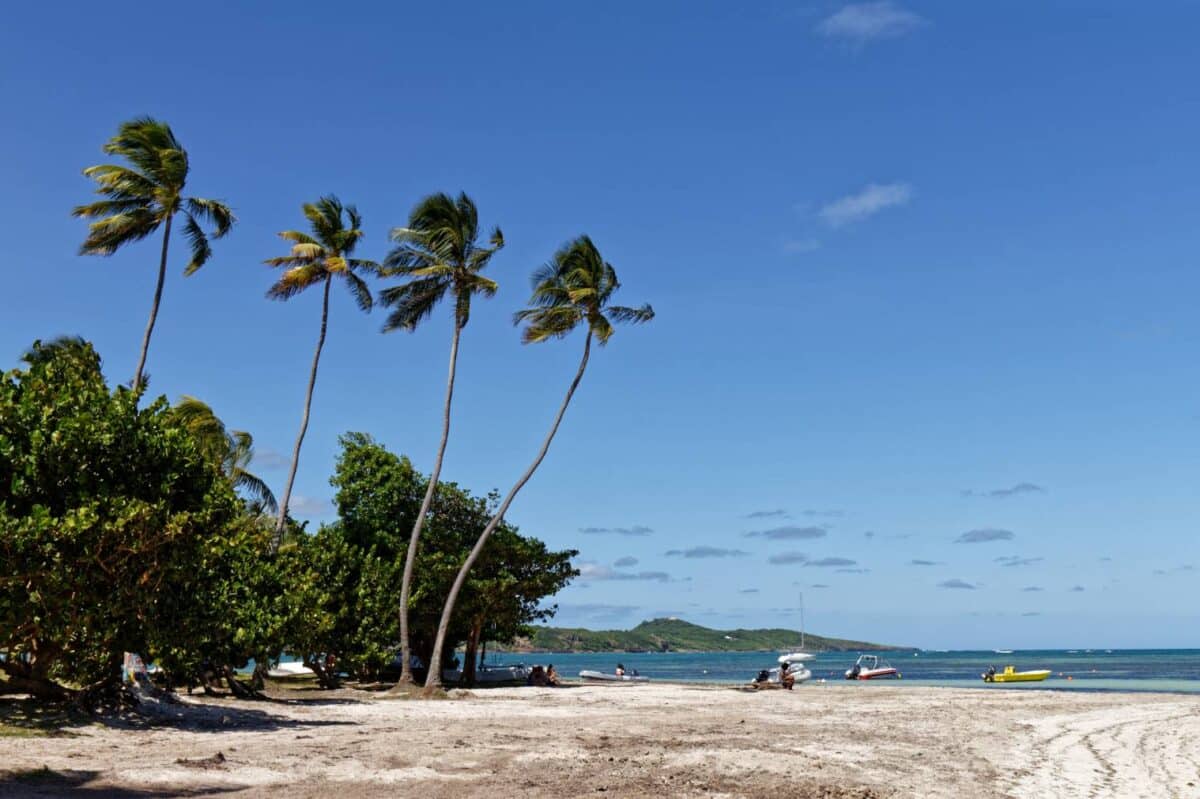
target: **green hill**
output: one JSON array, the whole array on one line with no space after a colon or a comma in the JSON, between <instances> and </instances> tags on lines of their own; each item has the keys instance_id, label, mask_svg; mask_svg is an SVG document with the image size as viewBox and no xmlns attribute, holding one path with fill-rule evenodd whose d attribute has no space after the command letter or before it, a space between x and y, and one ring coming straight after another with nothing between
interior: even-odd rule
<instances>
[{"instance_id":1,"label":"green hill","mask_svg":"<svg viewBox=\"0 0 1200 799\"><path fill-rule=\"evenodd\" d=\"M596 631L580 628L535 627L531 637L518 640L508 647L493 647L495 651L552 652L627 652L670 651L687 652L710 651L764 651L799 648L800 632L784 629L754 629L714 630L674 618L661 618L643 622L630 630ZM805 634L805 648L809 651L858 651L908 648Z\"/></svg>"}]
</instances>

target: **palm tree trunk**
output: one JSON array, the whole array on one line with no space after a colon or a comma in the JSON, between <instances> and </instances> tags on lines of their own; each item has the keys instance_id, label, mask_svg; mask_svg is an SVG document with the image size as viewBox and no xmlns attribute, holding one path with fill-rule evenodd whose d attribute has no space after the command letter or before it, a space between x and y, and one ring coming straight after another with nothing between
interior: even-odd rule
<instances>
[{"instance_id":1,"label":"palm tree trunk","mask_svg":"<svg viewBox=\"0 0 1200 799\"><path fill-rule=\"evenodd\" d=\"M157 281L150 315L145 331L140 355L132 385L134 392L138 392L142 382L143 373L148 354L148 350L159 307L164 286L168 252L169 239L173 216L168 215L165 222Z\"/></svg>"},{"instance_id":2,"label":"palm tree trunk","mask_svg":"<svg viewBox=\"0 0 1200 799\"><path fill-rule=\"evenodd\" d=\"M517 494L531 478L544 459L572 398L584 374L589 359L592 334L590 329L586 338L582 359L553 423L535 459L504 499L496 513L484 529L458 573L446 600L440 621L429 666L429 670L424 690L427 695L441 687L440 677L442 653L457 598L474 564L480 555L489 538L502 521L509 507Z\"/></svg>"},{"instance_id":3,"label":"palm tree trunk","mask_svg":"<svg viewBox=\"0 0 1200 799\"><path fill-rule=\"evenodd\" d=\"M408 611L414 566L419 540L426 517L430 510L437 486L450 431L452 398L456 373L456 364L462 323L456 318L449 361L449 370L445 397L442 436L421 508L413 527L406 555L400 602L400 623L402 670L396 689L400 689L413 683Z\"/></svg>"},{"instance_id":4,"label":"palm tree trunk","mask_svg":"<svg viewBox=\"0 0 1200 799\"><path fill-rule=\"evenodd\" d=\"M273 544L273 551L277 551L281 543L287 516L288 508L298 465L299 456L308 425L313 394L318 368L319 360L326 337L331 280L331 276L327 276L325 281L320 332L312 364L300 429L295 444L288 478L284 494L279 507L279 514Z\"/></svg>"}]
</instances>

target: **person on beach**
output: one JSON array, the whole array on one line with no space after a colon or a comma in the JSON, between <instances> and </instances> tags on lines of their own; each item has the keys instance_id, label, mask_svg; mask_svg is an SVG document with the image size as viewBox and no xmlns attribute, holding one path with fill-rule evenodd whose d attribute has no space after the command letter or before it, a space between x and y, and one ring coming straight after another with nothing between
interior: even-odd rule
<instances>
[{"instance_id":1,"label":"person on beach","mask_svg":"<svg viewBox=\"0 0 1200 799\"><path fill-rule=\"evenodd\" d=\"M561 685L560 679L552 663L546 667L545 676L547 685L553 687L557 687Z\"/></svg>"},{"instance_id":2,"label":"person on beach","mask_svg":"<svg viewBox=\"0 0 1200 799\"><path fill-rule=\"evenodd\" d=\"M790 667L787 663L780 666L780 681L783 688L790 690L793 688L795 681L795 676L790 673Z\"/></svg>"},{"instance_id":3,"label":"person on beach","mask_svg":"<svg viewBox=\"0 0 1200 799\"><path fill-rule=\"evenodd\" d=\"M618 663L616 667L615 674L620 677L625 675L625 668L622 663Z\"/></svg>"}]
</instances>

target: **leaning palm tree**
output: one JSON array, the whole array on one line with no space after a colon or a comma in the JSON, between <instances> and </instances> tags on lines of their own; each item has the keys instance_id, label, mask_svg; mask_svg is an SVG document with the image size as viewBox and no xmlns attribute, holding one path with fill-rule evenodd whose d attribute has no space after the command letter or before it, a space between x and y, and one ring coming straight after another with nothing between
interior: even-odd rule
<instances>
[{"instance_id":1,"label":"leaning palm tree","mask_svg":"<svg viewBox=\"0 0 1200 799\"><path fill-rule=\"evenodd\" d=\"M380 291L380 301L393 309L384 326L385 332L399 329L413 332L449 293L454 300L454 321L444 406L441 438L420 510L414 522L406 555L400 598L400 624L402 671L397 688L413 683L408 611L415 559L422 530L436 491L449 434L453 393L460 336L468 321L472 296L493 297L498 285L480 273L505 242L499 226L493 229L488 246L480 247L478 216L475 204L464 192L455 199L439 192L426 198L411 212L408 227L393 229L390 239L397 244L384 260L384 273L409 278L406 283Z\"/></svg>"},{"instance_id":2,"label":"leaning palm tree","mask_svg":"<svg viewBox=\"0 0 1200 799\"><path fill-rule=\"evenodd\" d=\"M312 363L300 428L295 444L288 477L277 519L275 545L281 541L303 440L307 429L320 356L326 337L329 307L330 288L335 277L340 277L348 287L360 309L368 312L374 303L368 286L355 272L360 271L378 275L379 265L373 262L349 257L363 236L361 216L353 205L344 206L334 195L327 195L317 202L303 204L302 209L310 224L311 234L293 230L281 232L278 236L294 244L288 255L266 260L267 265L286 269L267 293L268 297L285 301L314 286L323 286L323 301L319 336Z\"/></svg>"},{"instance_id":3,"label":"leaning palm tree","mask_svg":"<svg viewBox=\"0 0 1200 799\"><path fill-rule=\"evenodd\" d=\"M158 313L164 285L172 221L178 212L184 215L183 231L191 246L191 259L184 269L184 276L194 274L211 256L209 238L218 239L227 234L235 221L232 210L219 200L183 196L189 169L188 155L167 124L149 117L141 117L121 124L117 134L103 146L104 153L123 157L131 166L108 164L89 167L82 172L97 183L96 193L107 198L72 210L73 216L97 220L90 223L88 235L80 249L80 254L110 256L126 244L144 239L161 227L163 231L160 260L155 291L132 386L135 392L141 387L151 337ZM200 222L211 223L213 232L206 234Z\"/></svg>"},{"instance_id":4,"label":"leaning palm tree","mask_svg":"<svg viewBox=\"0 0 1200 799\"><path fill-rule=\"evenodd\" d=\"M236 430L228 430L220 418L216 416L211 407L197 398L185 395L171 410L171 414L190 432L206 457L220 464L222 470L236 488L243 490L250 498L252 507L257 512L266 511L274 514L278 509L276 498L266 482L248 470L253 457L253 438L249 432Z\"/></svg>"},{"instance_id":5,"label":"leaning palm tree","mask_svg":"<svg viewBox=\"0 0 1200 799\"><path fill-rule=\"evenodd\" d=\"M427 695L441 686L440 667L444 645L458 595L489 538L502 521L512 502L543 461L587 366L593 338L601 345L606 344L614 332L613 323L644 323L654 318L654 311L648 304L638 308L609 305L609 300L620 285L613 266L605 261L589 237L582 236L560 248L551 261L534 272L531 307L516 314L514 322L527 324L521 334L523 343L536 343L566 336L582 324L587 328L581 361L545 439L533 462L509 491L484 529L457 574L446 600L436 636L425 687Z\"/></svg>"}]
</instances>

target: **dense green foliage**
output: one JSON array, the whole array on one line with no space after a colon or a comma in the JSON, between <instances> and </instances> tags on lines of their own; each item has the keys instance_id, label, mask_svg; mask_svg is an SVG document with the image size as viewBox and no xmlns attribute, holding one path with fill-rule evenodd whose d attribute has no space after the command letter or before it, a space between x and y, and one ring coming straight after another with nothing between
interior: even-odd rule
<instances>
[{"instance_id":1,"label":"dense green foliage","mask_svg":"<svg viewBox=\"0 0 1200 799\"><path fill-rule=\"evenodd\" d=\"M96 352L81 340L67 340L50 345L36 344L26 358L27 367L7 372L0 383L0 648L10 681L31 680L36 689L52 693L63 683L81 687L109 681L119 668L122 650L158 654L176 664L195 663L201 649L215 646L214 627L207 618L242 565L254 558L260 535L219 464L207 456L163 398L139 410L134 391L107 388ZM245 609L224 608L227 617Z\"/></svg>"},{"instance_id":2,"label":"dense green foliage","mask_svg":"<svg viewBox=\"0 0 1200 799\"><path fill-rule=\"evenodd\" d=\"M300 580L312 616L294 632L293 649L329 685L334 676L324 674L324 659L332 654L340 668L362 679L376 678L395 658L399 622L396 604L411 524L420 506L428 482L407 459L393 454L363 433L342 436L342 449L332 481L340 520L301 540L291 553L309 574ZM497 537L502 542L476 572L464 593L464 611L450 634L454 641L478 642L482 630L501 641L528 632L528 624L548 616L539 603L579 573L569 564L576 551L550 552L541 541L518 535L516 529L506 524ZM491 516L488 499L477 498L453 483L440 483L417 560L409 615L415 655L428 664L443 598L467 550Z\"/></svg>"},{"instance_id":3,"label":"dense green foliage","mask_svg":"<svg viewBox=\"0 0 1200 799\"><path fill-rule=\"evenodd\" d=\"M526 651L581 652L713 651L779 651L799 648L800 632L784 629L756 629L714 630L677 619L664 618L645 621L630 630L595 631L579 628L534 627L532 634L512 648ZM904 648L805 634L806 651L862 651Z\"/></svg>"}]
</instances>

